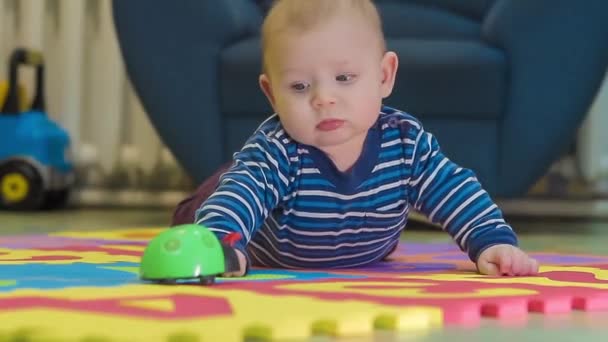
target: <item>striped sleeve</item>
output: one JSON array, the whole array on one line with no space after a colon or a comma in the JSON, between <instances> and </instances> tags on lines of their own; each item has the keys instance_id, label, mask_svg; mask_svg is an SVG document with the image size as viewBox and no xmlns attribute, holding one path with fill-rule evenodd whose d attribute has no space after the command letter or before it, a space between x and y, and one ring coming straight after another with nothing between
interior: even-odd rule
<instances>
[{"instance_id":1,"label":"striped sleeve","mask_svg":"<svg viewBox=\"0 0 608 342\"><path fill-rule=\"evenodd\" d=\"M273 138L261 132L257 132L249 139L241 150L235 154L233 163L229 170L221 176L218 188L201 206L195 213L196 223L207 227L211 230L221 239L227 234L235 232L240 234L243 238L234 246L245 253L245 248L271 211L276 207L287 191L289 184L289 159L285 148L277 138Z\"/></svg>"},{"instance_id":2,"label":"striped sleeve","mask_svg":"<svg viewBox=\"0 0 608 342\"><path fill-rule=\"evenodd\" d=\"M406 120L408 128L401 131L405 132L404 143L410 142L413 146L410 150L409 156L412 167L412 173L410 181L409 201L414 208L425 215L433 222L442 226L469 257L472 261L476 262L479 255L490 246L498 244L508 244L518 246L517 238L511 227L506 223L499 208L492 200L471 170L460 167L446 157L440 149L437 139L431 134L425 131L416 119Z\"/></svg>"}]
</instances>

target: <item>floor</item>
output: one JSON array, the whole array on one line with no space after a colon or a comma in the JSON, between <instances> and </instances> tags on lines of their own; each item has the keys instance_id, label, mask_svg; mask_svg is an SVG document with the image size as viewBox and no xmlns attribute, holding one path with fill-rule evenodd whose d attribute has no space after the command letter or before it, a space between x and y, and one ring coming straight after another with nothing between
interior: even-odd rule
<instances>
[{"instance_id":1,"label":"floor","mask_svg":"<svg viewBox=\"0 0 608 342\"><path fill-rule=\"evenodd\" d=\"M442 341L448 338L453 342L464 341L485 341L491 339L495 341L511 341L515 339L523 341L537 340L541 338L556 341L600 341L608 338L608 313L592 314L575 313L562 316L544 316L532 314L528 323L522 326L503 326L491 320L485 320L479 329L467 329L447 328L421 336L400 336L379 334L373 339L353 339L339 341ZM167 226L171 211L160 209L128 209L88 209L86 210L69 210L57 212L18 214L12 213L0 213L0 234L5 235L25 234L66 230L91 230L142 227L160 227ZM608 221L593 220L508 218L519 234L522 248L531 251L552 251L574 253L608 254ZM415 241L444 241L449 239L446 235L424 224L414 223L404 235L404 239ZM322 337L314 341L329 341Z\"/></svg>"}]
</instances>

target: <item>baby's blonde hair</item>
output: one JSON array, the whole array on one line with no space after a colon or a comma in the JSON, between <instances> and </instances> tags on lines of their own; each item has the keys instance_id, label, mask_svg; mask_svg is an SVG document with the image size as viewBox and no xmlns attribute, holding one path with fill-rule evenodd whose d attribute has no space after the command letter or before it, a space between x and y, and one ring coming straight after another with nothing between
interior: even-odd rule
<instances>
[{"instance_id":1,"label":"baby's blonde hair","mask_svg":"<svg viewBox=\"0 0 608 342\"><path fill-rule=\"evenodd\" d=\"M386 44L383 32L381 19L377 9L371 0L275 0L262 26L261 38L262 48L262 62L263 72L267 71L267 52L270 48L272 39L276 34L290 30L297 32L301 32L309 30L320 24L324 23L339 14L358 14L369 23L371 29L376 30L383 54L386 49Z\"/></svg>"}]
</instances>

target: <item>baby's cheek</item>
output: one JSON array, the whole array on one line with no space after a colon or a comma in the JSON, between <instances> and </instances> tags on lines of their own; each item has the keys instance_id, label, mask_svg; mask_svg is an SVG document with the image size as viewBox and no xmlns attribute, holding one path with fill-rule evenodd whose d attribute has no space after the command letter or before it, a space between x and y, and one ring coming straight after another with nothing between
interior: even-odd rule
<instances>
[{"instance_id":1,"label":"baby's cheek","mask_svg":"<svg viewBox=\"0 0 608 342\"><path fill-rule=\"evenodd\" d=\"M304 120L292 117L284 119L281 120L284 128L290 137L298 141L306 144L310 144L312 133L309 128L312 125Z\"/></svg>"}]
</instances>

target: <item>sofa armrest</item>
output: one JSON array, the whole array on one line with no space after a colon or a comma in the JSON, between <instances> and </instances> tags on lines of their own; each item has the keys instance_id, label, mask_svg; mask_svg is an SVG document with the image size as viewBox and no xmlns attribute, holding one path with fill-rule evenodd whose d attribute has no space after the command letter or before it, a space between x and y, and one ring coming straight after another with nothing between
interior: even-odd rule
<instances>
[{"instance_id":1,"label":"sofa armrest","mask_svg":"<svg viewBox=\"0 0 608 342\"><path fill-rule=\"evenodd\" d=\"M483 23L482 36L487 43L502 48L508 59L509 69L509 81L506 105L502 127L499 173L499 179L509 179L509 189L502 189L498 192L516 194L523 191L544 174L549 166L573 143L577 129L587 112L602 81L608 62L608 22L605 18L608 11L608 0L590 0L575 2L568 0L498 0L490 10ZM519 168L519 172L513 172L514 168Z\"/></svg>"},{"instance_id":2,"label":"sofa armrest","mask_svg":"<svg viewBox=\"0 0 608 342\"><path fill-rule=\"evenodd\" d=\"M260 10L253 0L225 0L217 1L183 0L172 2L161 0L114 0L113 13L119 43L128 75L149 117L164 143L174 152L177 159L197 183L209 175L222 163L223 147L222 121L220 116L218 68L220 51L223 47L245 37L257 34L263 18Z\"/></svg>"}]
</instances>

